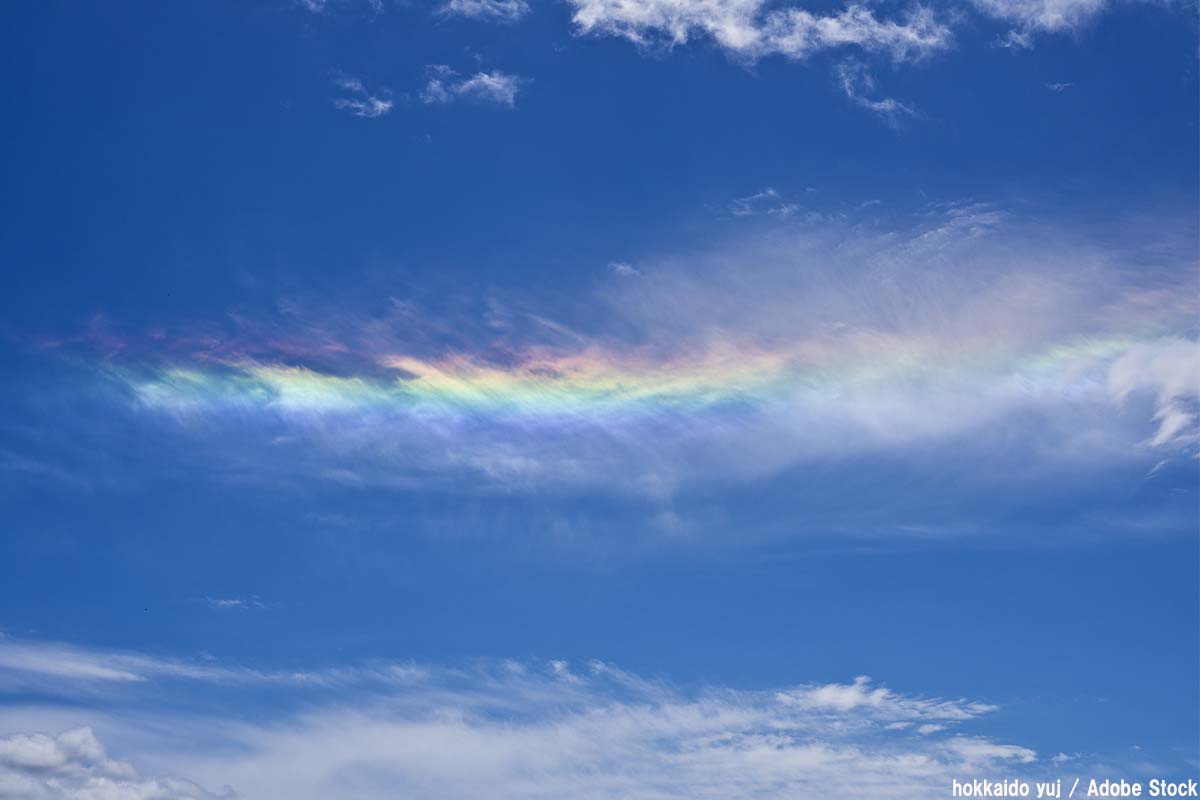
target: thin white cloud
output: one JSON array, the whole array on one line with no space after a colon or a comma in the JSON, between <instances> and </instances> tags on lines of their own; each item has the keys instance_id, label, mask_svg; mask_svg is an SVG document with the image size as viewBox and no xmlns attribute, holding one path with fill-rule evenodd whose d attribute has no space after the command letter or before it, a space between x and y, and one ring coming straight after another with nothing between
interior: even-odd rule
<instances>
[{"instance_id":1,"label":"thin white cloud","mask_svg":"<svg viewBox=\"0 0 1200 800\"><path fill-rule=\"evenodd\" d=\"M753 61L775 54L798 61L824 50L848 47L885 55L897 61L919 58L950 46L951 30L927 8L918 5L900 20L880 20L869 6L853 3L837 13L819 15L797 7L770 8L764 0L570 0L575 24L580 33L621 37L642 46L678 46L698 37L708 37L737 59Z\"/></svg>"},{"instance_id":2,"label":"thin white cloud","mask_svg":"<svg viewBox=\"0 0 1200 800\"><path fill-rule=\"evenodd\" d=\"M609 262L608 266L610 271L619 276L626 277L637 277L641 275L640 271L630 263L621 261Z\"/></svg>"},{"instance_id":3,"label":"thin white cloud","mask_svg":"<svg viewBox=\"0 0 1200 800\"><path fill-rule=\"evenodd\" d=\"M86 489L104 481L91 478L84 473L28 456L18 454L5 449L0 449L0 470L13 472L40 479Z\"/></svg>"},{"instance_id":4,"label":"thin white cloud","mask_svg":"<svg viewBox=\"0 0 1200 800\"><path fill-rule=\"evenodd\" d=\"M746 196L736 198L727 205L728 212L736 217L745 217L761 215L766 215L782 218L790 217L799 212L801 207L797 204L783 200L778 191L770 187L766 187L758 191Z\"/></svg>"},{"instance_id":5,"label":"thin white cloud","mask_svg":"<svg viewBox=\"0 0 1200 800\"><path fill-rule=\"evenodd\" d=\"M366 90L362 82L358 78L341 73L335 73L332 81L335 86L345 91L355 94L365 94Z\"/></svg>"},{"instance_id":6,"label":"thin white cloud","mask_svg":"<svg viewBox=\"0 0 1200 800\"><path fill-rule=\"evenodd\" d=\"M147 661L141 657L106 654L100 657L90 651L49 643L27 644L0 637L0 671L48 677L52 679L115 682L138 682L146 679Z\"/></svg>"},{"instance_id":7,"label":"thin white cloud","mask_svg":"<svg viewBox=\"0 0 1200 800\"><path fill-rule=\"evenodd\" d=\"M899 118L915 115L913 109L892 98L877 99L869 96L875 92L876 86L874 78L867 66L858 60L847 60L835 66L835 76L840 87L851 102L878 115L891 125L897 125Z\"/></svg>"},{"instance_id":8,"label":"thin white cloud","mask_svg":"<svg viewBox=\"0 0 1200 800\"><path fill-rule=\"evenodd\" d=\"M1046 84L1046 88L1051 91L1056 93L1060 93L1073 86L1074 84L1070 82L1052 82Z\"/></svg>"},{"instance_id":9,"label":"thin white cloud","mask_svg":"<svg viewBox=\"0 0 1200 800\"><path fill-rule=\"evenodd\" d=\"M320 688L334 688L347 685L404 683L416 679L421 673L409 664L380 664L350 670L298 671L264 671L224 666L215 662L161 658L141 653L95 649L54 642L26 641L0 636L0 688L33 688L52 694L68 693L82 690L115 692L122 687L129 688L157 683L200 682L233 686L256 686L269 685Z\"/></svg>"},{"instance_id":10,"label":"thin white cloud","mask_svg":"<svg viewBox=\"0 0 1200 800\"><path fill-rule=\"evenodd\" d=\"M529 13L531 9L526 0L451 0L439 7L436 13L440 16L453 16L479 20L488 20L509 23L518 21Z\"/></svg>"},{"instance_id":11,"label":"thin white cloud","mask_svg":"<svg viewBox=\"0 0 1200 800\"><path fill-rule=\"evenodd\" d=\"M334 4L329 0L298 0L299 5L309 12L315 14L320 14L325 12ZM364 5L368 7L373 15L382 12L384 5L384 0L364 0Z\"/></svg>"},{"instance_id":12,"label":"thin white cloud","mask_svg":"<svg viewBox=\"0 0 1200 800\"><path fill-rule=\"evenodd\" d=\"M428 67L429 77L421 96L422 101L428 104L446 104L458 99L470 99L505 106L511 108L515 106L516 97L525 79L496 70L480 72L465 78L446 65L432 65Z\"/></svg>"},{"instance_id":13,"label":"thin white cloud","mask_svg":"<svg viewBox=\"0 0 1200 800\"><path fill-rule=\"evenodd\" d=\"M388 113L393 108L393 101L370 96L363 98L336 98L332 101L335 107L349 112L355 116L366 118L378 118Z\"/></svg>"},{"instance_id":14,"label":"thin white cloud","mask_svg":"<svg viewBox=\"0 0 1200 800\"><path fill-rule=\"evenodd\" d=\"M333 98L332 102L335 107L362 118L378 118L390 112L394 105L390 91L385 89L377 96L369 92L359 79L338 73L333 80L334 85L345 94L341 97Z\"/></svg>"},{"instance_id":15,"label":"thin white cloud","mask_svg":"<svg viewBox=\"0 0 1200 800\"><path fill-rule=\"evenodd\" d=\"M239 610L260 609L265 606L261 601L254 597L246 598L236 598L206 597L206 601L212 608L220 610Z\"/></svg>"},{"instance_id":16,"label":"thin white cloud","mask_svg":"<svg viewBox=\"0 0 1200 800\"><path fill-rule=\"evenodd\" d=\"M989 738L976 729L995 708L993 704L896 693L863 677L846 684L802 684L759 692L719 686L685 691L599 661L577 664L556 660L539 665L507 661L478 662L466 667L418 668L419 680L385 685L345 683L338 695L313 695L307 685L296 685L250 721L180 711L171 694L158 711L153 693L107 696L103 705L89 709L85 695L58 706L0 709L0 786L21 786L36 800L83 799L85 785L103 787L113 800L209 798L202 785L242 798L286 797L295 800L348 796L371 800L401 796L510 800L651 798L670 800L871 796L907 800L943 794L952 777L1037 769L1037 753L1026 747ZM216 680L206 692L247 692ZM370 671L346 666L338 674L362 677ZM111 758L100 740L128 763ZM146 773L187 778L144 778Z\"/></svg>"}]
</instances>

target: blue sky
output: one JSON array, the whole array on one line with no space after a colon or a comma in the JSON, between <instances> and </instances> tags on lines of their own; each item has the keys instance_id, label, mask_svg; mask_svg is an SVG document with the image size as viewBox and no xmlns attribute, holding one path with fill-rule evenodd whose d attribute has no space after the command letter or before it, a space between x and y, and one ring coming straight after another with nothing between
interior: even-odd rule
<instances>
[{"instance_id":1,"label":"blue sky","mask_svg":"<svg viewBox=\"0 0 1200 800\"><path fill-rule=\"evenodd\" d=\"M1197 11L1186 3L1049 0L799 5L738 0L451 0L285 0L249 3L10 4L3 13L0 327L0 798L416 797L946 797L955 777L1194 777L1200 766L1200 549L1197 538Z\"/></svg>"}]
</instances>

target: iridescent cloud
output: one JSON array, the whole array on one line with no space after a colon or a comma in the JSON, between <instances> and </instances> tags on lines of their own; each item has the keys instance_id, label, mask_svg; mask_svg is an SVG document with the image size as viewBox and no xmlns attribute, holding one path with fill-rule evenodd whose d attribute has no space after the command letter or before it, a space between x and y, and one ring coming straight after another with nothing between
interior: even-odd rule
<instances>
[{"instance_id":1,"label":"iridescent cloud","mask_svg":"<svg viewBox=\"0 0 1200 800\"><path fill-rule=\"evenodd\" d=\"M903 236L844 233L841 239L804 232L760 247L673 263L643 265L600 294L591 320L555 320L542 309L493 313L488 327L406 309L401 320L329 308L289 313L275 320L239 318L225 330L122 336L107 330L85 338L99 373L121 386L135 411L174 420L205 419L246 447L257 436L295 448L286 459L312 461L317 472L372 480L467 469L509 484L631 481L638 491L664 491L690 478L723 474L744 477L774 472L809 456L843 455L922 441L937 444L1016 415L1042 420L1024 438L1056 436L1059 456L1081 460L1138 449L1192 447L1195 443L1196 363L1194 265L1185 263L1136 283L1117 258L1078 246L1026 248L1024 237L996 238L1002 214L957 210L943 221ZM425 334L450 329L468 331L450 341ZM531 329L514 329L513 318L536 320ZM1146 402L1150 409L1131 415L1130 405Z\"/></svg>"}]
</instances>

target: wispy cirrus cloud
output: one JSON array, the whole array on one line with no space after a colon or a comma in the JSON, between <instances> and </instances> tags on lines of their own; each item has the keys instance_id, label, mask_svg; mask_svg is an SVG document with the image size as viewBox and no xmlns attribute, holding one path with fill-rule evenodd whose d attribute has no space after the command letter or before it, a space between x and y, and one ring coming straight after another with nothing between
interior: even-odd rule
<instances>
[{"instance_id":1,"label":"wispy cirrus cloud","mask_svg":"<svg viewBox=\"0 0 1200 800\"><path fill-rule=\"evenodd\" d=\"M1197 413L1200 408L1200 350L1192 339L1168 338L1132 347L1112 363L1107 376L1109 390L1119 403L1136 392L1143 391L1154 396L1155 408L1154 419L1159 425L1148 443L1153 447L1200 443L1200 431L1197 427Z\"/></svg>"},{"instance_id":2,"label":"wispy cirrus cloud","mask_svg":"<svg viewBox=\"0 0 1200 800\"><path fill-rule=\"evenodd\" d=\"M749 217L763 214L780 218L787 218L800 211L800 205L783 199L778 191L770 186L764 188L745 196L736 198L729 203L727 207L728 212L736 217Z\"/></svg>"},{"instance_id":3,"label":"wispy cirrus cloud","mask_svg":"<svg viewBox=\"0 0 1200 800\"><path fill-rule=\"evenodd\" d=\"M338 73L333 80L334 85L343 92L343 96L334 98L332 102L335 107L359 117L372 119L384 116L392 110L394 104L390 90L383 89L378 97L368 91L360 79Z\"/></svg>"},{"instance_id":4,"label":"wispy cirrus cloud","mask_svg":"<svg viewBox=\"0 0 1200 800\"><path fill-rule=\"evenodd\" d=\"M889 124L895 126L901 118L915 115L913 109L893 98L874 98L870 96L875 94L876 85L874 77L867 66L860 61L846 60L836 66L834 72L837 82L848 99L856 105L876 114Z\"/></svg>"},{"instance_id":5,"label":"wispy cirrus cloud","mask_svg":"<svg viewBox=\"0 0 1200 800\"><path fill-rule=\"evenodd\" d=\"M79 798L87 786L103 787L111 798L201 798L212 796L318 798L351 795L367 799L409 794L447 798L696 798L751 798L882 795L897 800L927 797L945 790L953 777L1004 772L1027 775L1044 768L1033 749L990 738L975 729L998 709L991 703L897 693L862 676L848 683L804 684L754 691L715 686L687 690L629 673L609 663L481 661L466 666L421 668L388 685L344 683L336 694L312 695L301 685L246 718L187 708L181 686L164 695L155 685L93 705L90 694L71 696L73 681L55 670L66 704L0 708L0 786L17 786L34 798ZM111 662L113 654L55 644L53 652L74 651L74 661ZM257 688L219 682L204 689L250 700ZM339 675L366 674L353 667L342 667ZM241 667L224 667L224 673L253 672ZM215 794L200 787L225 787Z\"/></svg>"},{"instance_id":6,"label":"wispy cirrus cloud","mask_svg":"<svg viewBox=\"0 0 1200 800\"><path fill-rule=\"evenodd\" d=\"M427 68L429 77L420 97L425 104L447 104L460 99L465 99L504 106L510 108L515 107L516 97L525 79L496 70L486 72L480 71L469 77L464 77L446 65L432 65Z\"/></svg>"},{"instance_id":7,"label":"wispy cirrus cloud","mask_svg":"<svg viewBox=\"0 0 1200 800\"><path fill-rule=\"evenodd\" d=\"M459 17L478 20L496 21L506 23L516 22L528 14L531 9L526 0L450 0L437 8L436 15L444 17Z\"/></svg>"},{"instance_id":8,"label":"wispy cirrus cloud","mask_svg":"<svg viewBox=\"0 0 1200 800\"><path fill-rule=\"evenodd\" d=\"M1076 31L1088 24L1111 5L1110 0L972 0L975 6L981 13L1013 26L1001 41L1008 46L1031 47L1034 35L1041 33L1055 33Z\"/></svg>"}]
</instances>

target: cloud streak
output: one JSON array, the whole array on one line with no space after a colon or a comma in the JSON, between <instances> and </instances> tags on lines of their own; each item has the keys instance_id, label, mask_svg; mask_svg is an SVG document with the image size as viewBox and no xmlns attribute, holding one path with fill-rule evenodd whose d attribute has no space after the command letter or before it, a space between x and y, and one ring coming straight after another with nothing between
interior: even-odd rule
<instances>
[{"instance_id":1,"label":"cloud streak","mask_svg":"<svg viewBox=\"0 0 1200 800\"><path fill-rule=\"evenodd\" d=\"M226 666L207 660L192 661L165 658L134 652L103 650L53 642L15 640L0 635L0 688L17 691L34 691L53 695L101 692L111 696L120 691L134 688L183 683L199 683L232 687L302 687L311 690L405 682L422 673L407 664L381 664L347 670L289 671L268 671Z\"/></svg>"}]
</instances>

